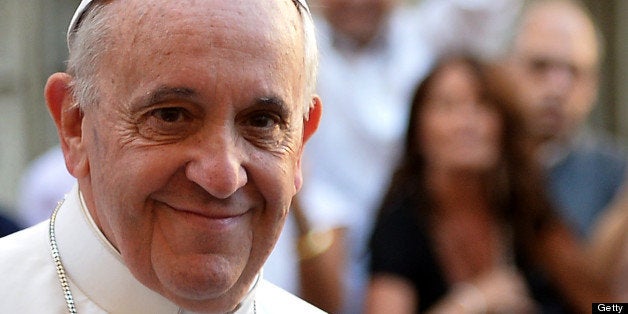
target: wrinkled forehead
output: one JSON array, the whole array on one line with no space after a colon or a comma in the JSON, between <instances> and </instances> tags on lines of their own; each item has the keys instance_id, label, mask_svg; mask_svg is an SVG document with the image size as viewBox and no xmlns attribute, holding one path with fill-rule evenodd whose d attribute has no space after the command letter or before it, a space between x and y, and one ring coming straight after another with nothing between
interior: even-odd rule
<instances>
[{"instance_id":1,"label":"wrinkled forehead","mask_svg":"<svg viewBox=\"0 0 628 314\"><path fill-rule=\"evenodd\" d=\"M67 41L69 46L71 43L71 35L79 28L82 19L90 9L91 5L99 1L100 0L82 0L75 12L72 18L68 28L67 35ZM308 6L305 0L291 0L295 5L299 11L299 12L304 11L308 14L311 14Z\"/></svg>"}]
</instances>

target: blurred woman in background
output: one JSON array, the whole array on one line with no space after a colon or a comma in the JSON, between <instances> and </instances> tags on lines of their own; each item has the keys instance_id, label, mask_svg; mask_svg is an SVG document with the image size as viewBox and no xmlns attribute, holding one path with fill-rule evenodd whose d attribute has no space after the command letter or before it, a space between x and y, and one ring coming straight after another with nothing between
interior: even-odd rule
<instances>
[{"instance_id":1,"label":"blurred woman in background","mask_svg":"<svg viewBox=\"0 0 628 314\"><path fill-rule=\"evenodd\" d=\"M579 247L571 232L555 215L546 197L540 175L529 148L527 138L518 117L504 101L507 95L500 81L489 81L488 71L470 56L444 58L417 88L413 101L403 157L382 205L371 241L371 276L366 303L367 313L414 313L428 311L443 313L505 312L509 313L590 311L592 302L608 299L605 285L593 272L587 257Z\"/></svg>"}]
</instances>

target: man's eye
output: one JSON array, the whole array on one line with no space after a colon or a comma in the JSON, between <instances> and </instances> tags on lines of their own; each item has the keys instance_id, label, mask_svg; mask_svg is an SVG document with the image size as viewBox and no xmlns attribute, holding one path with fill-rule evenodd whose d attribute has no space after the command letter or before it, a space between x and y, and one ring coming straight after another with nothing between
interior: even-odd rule
<instances>
[{"instance_id":1,"label":"man's eye","mask_svg":"<svg viewBox=\"0 0 628 314\"><path fill-rule=\"evenodd\" d=\"M249 125L253 127L260 128L269 128L279 123L280 119L278 116L272 114L266 113L262 113L251 116L249 120Z\"/></svg>"},{"instance_id":2,"label":"man's eye","mask_svg":"<svg viewBox=\"0 0 628 314\"><path fill-rule=\"evenodd\" d=\"M550 67L551 63L548 61L540 59L535 59L537 60L532 60L530 64L530 68L535 72L538 73L542 73L547 71Z\"/></svg>"},{"instance_id":3,"label":"man's eye","mask_svg":"<svg viewBox=\"0 0 628 314\"><path fill-rule=\"evenodd\" d=\"M159 141L178 139L188 135L195 131L198 127L198 121L190 111L183 107L164 107L160 108L154 108L146 112L138 122L137 127L139 134L145 138L152 140Z\"/></svg>"},{"instance_id":4,"label":"man's eye","mask_svg":"<svg viewBox=\"0 0 628 314\"><path fill-rule=\"evenodd\" d=\"M151 112L151 115L156 118L165 122L173 123L176 122L180 122L186 118L186 114L184 109L180 108L160 108L155 110Z\"/></svg>"}]
</instances>

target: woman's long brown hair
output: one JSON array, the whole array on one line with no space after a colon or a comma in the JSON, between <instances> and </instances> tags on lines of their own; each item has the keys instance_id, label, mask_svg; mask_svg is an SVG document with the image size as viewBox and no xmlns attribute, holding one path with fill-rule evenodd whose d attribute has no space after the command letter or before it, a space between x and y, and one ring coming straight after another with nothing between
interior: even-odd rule
<instances>
[{"instance_id":1,"label":"woman's long brown hair","mask_svg":"<svg viewBox=\"0 0 628 314\"><path fill-rule=\"evenodd\" d=\"M419 217L426 217L435 209L426 185L425 170L425 161L417 132L421 120L419 116L426 102L435 80L444 67L453 62L460 62L469 67L480 83L481 95L498 113L502 121L502 130L500 148L502 154L499 165L486 174L484 188L496 214L505 223L512 228L514 245L530 253L534 253L535 243L548 227L553 216L553 210L545 193L544 182L539 168L534 158L530 142L520 118L511 102L512 97L507 87L501 82L494 81L493 71L469 55L447 56L436 64L430 73L416 88L412 102L401 161L393 176L390 186L382 202L379 215L384 217L387 212L399 206L398 201L416 208Z\"/></svg>"}]
</instances>

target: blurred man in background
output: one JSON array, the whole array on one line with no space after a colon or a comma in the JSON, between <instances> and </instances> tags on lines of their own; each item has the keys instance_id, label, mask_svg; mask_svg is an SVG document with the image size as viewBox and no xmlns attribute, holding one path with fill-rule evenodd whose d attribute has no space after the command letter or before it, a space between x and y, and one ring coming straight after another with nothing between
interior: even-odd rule
<instances>
[{"instance_id":1,"label":"blurred man in background","mask_svg":"<svg viewBox=\"0 0 628 314\"><path fill-rule=\"evenodd\" d=\"M529 2L525 7L511 45L502 64L507 78L514 80L514 94L520 109L535 140L538 157L546 168L549 192L556 206L578 234L584 238L588 237L592 226L600 214L614 199L625 179L626 161L624 154L609 139L598 133L594 133L584 125L597 99L601 60L604 49L600 33L585 7L577 1L563 0L539 0Z\"/></svg>"}]
</instances>

